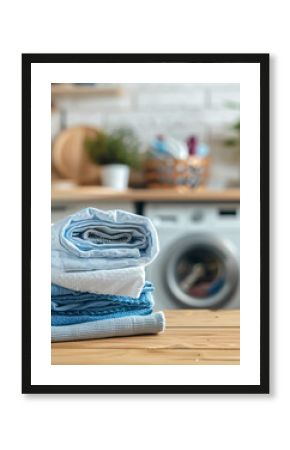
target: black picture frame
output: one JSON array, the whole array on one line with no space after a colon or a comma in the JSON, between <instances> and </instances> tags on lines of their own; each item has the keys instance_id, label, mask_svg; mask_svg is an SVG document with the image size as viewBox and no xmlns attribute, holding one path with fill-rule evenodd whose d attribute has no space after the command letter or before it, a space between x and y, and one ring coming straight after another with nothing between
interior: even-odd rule
<instances>
[{"instance_id":1,"label":"black picture frame","mask_svg":"<svg viewBox=\"0 0 290 450\"><path fill-rule=\"evenodd\" d=\"M230 53L226 54L38 54L22 54L22 393L34 393L119 394L248 394L269 393L269 59L269 54L236 54ZM260 64L260 250L260 384L256 385L122 385L31 385L31 378L31 67L32 63L118 63L122 64L131 63L251 63Z\"/></svg>"}]
</instances>

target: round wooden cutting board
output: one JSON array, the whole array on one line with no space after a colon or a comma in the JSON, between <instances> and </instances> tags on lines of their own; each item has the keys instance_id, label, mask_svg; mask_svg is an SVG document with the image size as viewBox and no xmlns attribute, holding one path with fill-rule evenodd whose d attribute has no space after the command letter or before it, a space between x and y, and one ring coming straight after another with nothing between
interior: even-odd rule
<instances>
[{"instance_id":1,"label":"round wooden cutting board","mask_svg":"<svg viewBox=\"0 0 290 450\"><path fill-rule=\"evenodd\" d=\"M75 126L64 130L55 138L52 151L52 162L56 170L63 178L67 178L75 181L80 184L96 184L99 179L99 167L91 161L86 151L84 144L87 137L94 138L98 130L92 127L80 126Z\"/></svg>"}]
</instances>

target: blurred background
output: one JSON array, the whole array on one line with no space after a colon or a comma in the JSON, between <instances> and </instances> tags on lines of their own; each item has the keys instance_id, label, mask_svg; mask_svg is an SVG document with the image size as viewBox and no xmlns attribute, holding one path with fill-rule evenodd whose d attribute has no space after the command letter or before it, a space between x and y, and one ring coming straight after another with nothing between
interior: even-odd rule
<instances>
[{"instance_id":1,"label":"blurred background","mask_svg":"<svg viewBox=\"0 0 290 450\"><path fill-rule=\"evenodd\" d=\"M147 270L147 277L156 285L155 299L157 308L239 308L239 242L240 222L239 218L240 146L240 84L51 84L52 192L52 223L79 209L89 206L105 209L119 208L147 216L154 222L159 235L161 251L159 257Z\"/></svg>"}]
</instances>

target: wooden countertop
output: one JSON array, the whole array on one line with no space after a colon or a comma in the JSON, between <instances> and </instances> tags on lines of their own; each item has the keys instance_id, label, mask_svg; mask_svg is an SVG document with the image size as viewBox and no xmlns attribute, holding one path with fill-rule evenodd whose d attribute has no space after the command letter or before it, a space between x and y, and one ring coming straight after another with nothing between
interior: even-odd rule
<instances>
[{"instance_id":1,"label":"wooden countertop","mask_svg":"<svg viewBox=\"0 0 290 450\"><path fill-rule=\"evenodd\" d=\"M166 322L166 329L164 333L156 335L136 336L116 338L56 343L52 343L52 364L59 365L155 365L218 365L240 365L240 315L238 310L169 310L165 312Z\"/></svg>"},{"instance_id":2,"label":"wooden countertop","mask_svg":"<svg viewBox=\"0 0 290 450\"><path fill-rule=\"evenodd\" d=\"M240 198L240 189L211 190L204 188L200 188L188 189L184 188L144 189L128 189L124 191L118 191L108 188L97 186L78 186L66 189L56 187L58 186L53 184L51 194L52 202L67 202L98 201L146 201L198 201L239 202Z\"/></svg>"}]
</instances>

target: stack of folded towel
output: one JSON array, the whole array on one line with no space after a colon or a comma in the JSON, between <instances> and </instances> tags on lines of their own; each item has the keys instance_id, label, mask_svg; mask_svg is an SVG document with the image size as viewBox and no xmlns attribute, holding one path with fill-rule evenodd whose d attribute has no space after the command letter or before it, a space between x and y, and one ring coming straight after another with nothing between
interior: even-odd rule
<instances>
[{"instance_id":1,"label":"stack of folded towel","mask_svg":"<svg viewBox=\"0 0 290 450\"><path fill-rule=\"evenodd\" d=\"M162 312L153 312L154 301L152 296L153 286L149 281L145 281L145 267L155 259L159 251L158 238L155 228L148 218L120 210L104 211L93 208L86 208L52 225L52 268L51 305L52 341L58 341L158 333L164 330L165 320Z\"/></svg>"}]
</instances>

